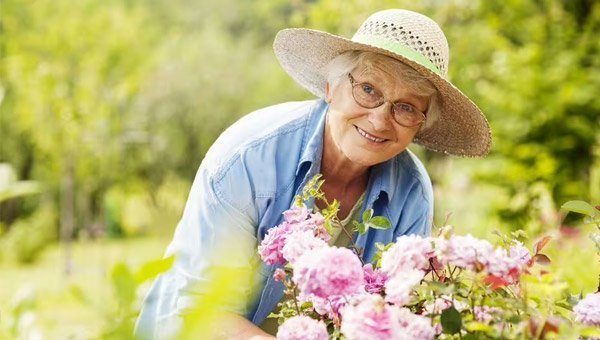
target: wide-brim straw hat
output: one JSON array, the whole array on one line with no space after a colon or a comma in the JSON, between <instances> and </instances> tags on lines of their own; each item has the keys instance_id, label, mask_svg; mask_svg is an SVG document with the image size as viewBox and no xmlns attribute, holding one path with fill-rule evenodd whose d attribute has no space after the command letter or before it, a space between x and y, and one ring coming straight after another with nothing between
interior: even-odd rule
<instances>
[{"instance_id":1,"label":"wide-brim straw hat","mask_svg":"<svg viewBox=\"0 0 600 340\"><path fill-rule=\"evenodd\" d=\"M491 133L489 125L484 115L476 105L447 79L449 52L447 40L437 23L422 14L406 10L392 9L378 12L370 16L361 26L352 39L348 39L317 30L301 28L284 29L277 34L274 43L274 51L282 67L295 81L318 97L324 97L326 81L325 66L339 54L352 50L376 52L396 59L411 67L427 79L437 88L441 105L439 115L431 125L421 129L415 137L414 142L434 151L463 156L486 156L491 146Z\"/></svg>"}]
</instances>

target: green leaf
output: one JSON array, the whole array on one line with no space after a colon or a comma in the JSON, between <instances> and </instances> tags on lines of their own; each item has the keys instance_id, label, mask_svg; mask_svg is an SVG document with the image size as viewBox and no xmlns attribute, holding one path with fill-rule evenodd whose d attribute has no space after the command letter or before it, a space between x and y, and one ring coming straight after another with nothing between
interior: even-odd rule
<instances>
[{"instance_id":1,"label":"green leaf","mask_svg":"<svg viewBox=\"0 0 600 340\"><path fill-rule=\"evenodd\" d=\"M456 309L453 305L443 311L441 315L441 323L443 328L443 332L447 334L453 334L457 333L461 330L462 324L462 317L460 313Z\"/></svg>"},{"instance_id":2,"label":"green leaf","mask_svg":"<svg viewBox=\"0 0 600 340\"><path fill-rule=\"evenodd\" d=\"M304 203L302 196L298 195L297 196L296 194L295 201L294 205L299 207L303 205Z\"/></svg>"},{"instance_id":3,"label":"green leaf","mask_svg":"<svg viewBox=\"0 0 600 340\"><path fill-rule=\"evenodd\" d=\"M593 207L593 206L588 203L584 201L575 200L573 201L569 201L562 205L561 209L590 216L590 217L597 216L600 212Z\"/></svg>"},{"instance_id":4,"label":"green leaf","mask_svg":"<svg viewBox=\"0 0 600 340\"><path fill-rule=\"evenodd\" d=\"M324 223L324 226L326 230L329 235L333 235L334 229L335 228L331 220L327 219L326 219Z\"/></svg>"},{"instance_id":5,"label":"green leaf","mask_svg":"<svg viewBox=\"0 0 600 340\"><path fill-rule=\"evenodd\" d=\"M583 337L587 338L591 338L600 337L600 329L599 329L595 327L589 327L581 330L580 335Z\"/></svg>"},{"instance_id":6,"label":"green leaf","mask_svg":"<svg viewBox=\"0 0 600 340\"><path fill-rule=\"evenodd\" d=\"M583 297L582 293L578 294L569 294L567 297L567 302L573 307L579 303L579 302Z\"/></svg>"},{"instance_id":7,"label":"green leaf","mask_svg":"<svg viewBox=\"0 0 600 340\"><path fill-rule=\"evenodd\" d=\"M560 301L555 303L556 306L561 307L568 310L572 310L573 307L567 302L565 301Z\"/></svg>"},{"instance_id":8,"label":"green leaf","mask_svg":"<svg viewBox=\"0 0 600 340\"><path fill-rule=\"evenodd\" d=\"M465 334L465 335L460 338L460 339L465 340L480 340L481 338L481 337L475 334Z\"/></svg>"},{"instance_id":9,"label":"green leaf","mask_svg":"<svg viewBox=\"0 0 600 340\"><path fill-rule=\"evenodd\" d=\"M518 315L513 315L507 319L506 320L508 323L517 324L521 322L522 320L522 318Z\"/></svg>"},{"instance_id":10,"label":"green leaf","mask_svg":"<svg viewBox=\"0 0 600 340\"><path fill-rule=\"evenodd\" d=\"M527 234L524 230L520 229L519 230L511 232L511 236L515 239L528 239L528 235Z\"/></svg>"},{"instance_id":11,"label":"green leaf","mask_svg":"<svg viewBox=\"0 0 600 340\"><path fill-rule=\"evenodd\" d=\"M357 226L357 232L361 235L365 234L368 229L367 225L363 223L358 223Z\"/></svg>"},{"instance_id":12,"label":"green leaf","mask_svg":"<svg viewBox=\"0 0 600 340\"><path fill-rule=\"evenodd\" d=\"M363 212L362 219L363 223L371 219L373 215L373 209L368 209Z\"/></svg>"},{"instance_id":13,"label":"green leaf","mask_svg":"<svg viewBox=\"0 0 600 340\"><path fill-rule=\"evenodd\" d=\"M493 330L493 328L489 325L481 322L471 321L472 322L465 323L465 329L470 332L478 332L476 331L483 332L488 332Z\"/></svg>"},{"instance_id":14,"label":"green leaf","mask_svg":"<svg viewBox=\"0 0 600 340\"><path fill-rule=\"evenodd\" d=\"M160 274L170 269L172 265L174 260L174 255L166 258L152 261L146 263L139 269L135 275L135 280L138 285L150 279L154 278Z\"/></svg>"},{"instance_id":15,"label":"green leaf","mask_svg":"<svg viewBox=\"0 0 600 340\"><path fill-rule=\"evenodd\" d=\"M137 286L134 276L130 270L128 266L123 263L118 263L113 267L111 275L113 286L116 292L119 303L123 306L129 306L133 301L135 297L135 293Z\"/></svg>"},{"instance_id":16,"label":"green leaf","mask_svg":"<svg viewBox=\"0 0 600 340\"><path fill-rule=\"evenodd\" d=\"M314 177L309 180L303 189L303 199L306 201L313 197L316 199L318 198L322 198L323 194L321 190L321 187L324 181L325 180L321 180L322 175L317 173Z\"/></svg>"},{"instance_id":17,"label":"green leaf","mask_svg":"<svg viewBox=\"0 0 600 340\"><path fill-rule=\"evenodd\" d=\"M441 295L449 295L455 292L457 288L455 284L449 284L436 281L429 281L427 282L426 283L428 288L432 291Z\"/></svg>"},{"instance_id":18,"label":"green leaf","mask_svg":"<svg viewBox=\"0 0 600 340\"><path fill-rule=\"evenodd\" d=\"M378 216L371 218L369 222L369 227L372 228L377 229L384 230L388 229L392 227L391 222L386 218L382 216Z\"/></svg>"}]
</instances>

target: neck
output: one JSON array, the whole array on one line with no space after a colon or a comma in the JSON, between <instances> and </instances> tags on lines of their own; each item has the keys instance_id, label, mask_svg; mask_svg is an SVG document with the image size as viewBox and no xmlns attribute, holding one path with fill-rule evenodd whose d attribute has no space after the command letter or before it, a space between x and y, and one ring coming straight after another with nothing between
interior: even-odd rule
<instances>
[{"instance_id":1,"label":"neck","mask_svg":"<svg viewBox=\"0 0 600 340\"><path fill-rule=\"evenodd\" d=\"M341 220L348 216L348 215L360 196L365 190L368 183L369 167L360 165L347 158L338 148L333 141L326 124L323 146L323 154L321 164L321 172L325 181L321 189L330 203L335 199L339 202L338 218ZM321 201L316 201L317 206L322 209L325 208L325 202Z\"/></svg>"},{"instance_id":2,"label":"neck","mask_svg":"<svg viewBox=\"0 0 600 340\"><path fill-rule=\"evenodd\" d=\"M345 191L346 188L360 187L362 191L367 185L370 167L358 164L347 158L338 148L332 138L329 130L326 125L325 130L323 148L323 154L321 164L321 172L325 180L325 184L339 188Z\"/></svg>"}]
</instances>

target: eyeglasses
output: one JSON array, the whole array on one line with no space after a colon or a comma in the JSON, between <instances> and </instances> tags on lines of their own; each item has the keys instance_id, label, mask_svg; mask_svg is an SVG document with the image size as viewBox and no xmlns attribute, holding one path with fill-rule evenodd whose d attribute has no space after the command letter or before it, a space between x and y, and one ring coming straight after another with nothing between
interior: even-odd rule
<instances>
[{"instance_id":1,"label":"eyeglasses","mask_svg":"<svg viewBox=\"0 0 600 340\"><path fill-rule=\"evenodd\" d=\"M352 87L352 95L357 104L364 108L371 109L376 108L384 104L386 101L382 93L369 83L357 83L349 72L348 76ZM426 119L425 114L418 110L411 104L400 102L394 102L396 103L391 103L394 120L399 124L406 127L413 127L423 123Z\"/></svg>"}]
</instances>

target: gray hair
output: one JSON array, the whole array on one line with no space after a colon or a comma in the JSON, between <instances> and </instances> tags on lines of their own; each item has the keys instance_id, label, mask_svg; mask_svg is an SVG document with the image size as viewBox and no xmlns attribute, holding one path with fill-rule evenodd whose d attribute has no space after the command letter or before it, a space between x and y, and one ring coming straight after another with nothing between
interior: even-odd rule
<instances>
[{"instance_id":1,"label":"gray hair","mask_svg":"<svg viewBox=\"0 0 600 340\"><path fill-rule=\"evenodd\" d=\"M407 85L410 90L430 97L428 107L425 113L427 118L421 127L421 131L425 130L433 124L439 116L440 100L436 87L427 79L409 66L393 58L377 53L369 51L363 51L351 50L343 53L337 56L326 65L325 70L326 78L332 92L339 85L341 81L346 79L348 74L361 67L369 68L376 64L384 64L388 70L391 70L398 78L405 79Z\"/></svg>"}]
</instances>

